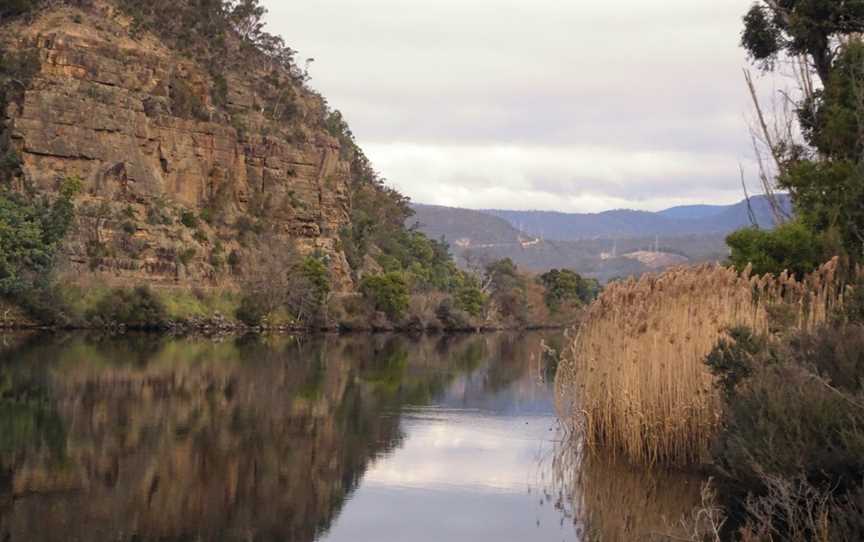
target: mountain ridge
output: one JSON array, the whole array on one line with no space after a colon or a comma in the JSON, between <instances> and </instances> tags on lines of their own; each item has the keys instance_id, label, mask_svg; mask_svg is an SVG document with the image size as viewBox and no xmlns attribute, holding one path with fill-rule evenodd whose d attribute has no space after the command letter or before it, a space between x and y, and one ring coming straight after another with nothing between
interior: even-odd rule
<instances>
[{"instance_id":1,"label":"mountain ridge","mask_svg":"<svg viewBox=\"0 0 864 542\"><path fill-rule=\"evenodd\" d=\"M732 231L749 225L749 214L745 200L731 205L695 205L674 207L656 212L622 209L589 214L536 211L478 210L412 203L414 214L405 224L409 227L415 227L430 237L445 240L459 263L465 267L509 257L519 266L531 271L542 272L555 267L573 269L582 274L605 281L615 277L637 274L683 263L718 262L729 256L724 237ZM773 224L770 207L765 197L751 198L750 204L760 225ZM786 212L790 211L789 197L784 197L782 202Z\"/></svg>"},{"instance_id":2,"label":"mountain ridge","mask_svg":"<svg viewBox=\"0 0 864 542\"><path fill-rule=\"evenodd\" d=\"M610 210L597 213L571 213L552 211L520 211L496 209L484 209L479 211L504 219L513 226L529 234L560 241L659 235L668 236L727 233L750 225L747 199L732 205L703 205L674 207L656 212L627 209ZM772 228L776 224L767 197L757 196L748 201L759 227ZM791 214L791 204L787 195L781 195L781 205L787 214Z\"/></svg>"}]
</instances>

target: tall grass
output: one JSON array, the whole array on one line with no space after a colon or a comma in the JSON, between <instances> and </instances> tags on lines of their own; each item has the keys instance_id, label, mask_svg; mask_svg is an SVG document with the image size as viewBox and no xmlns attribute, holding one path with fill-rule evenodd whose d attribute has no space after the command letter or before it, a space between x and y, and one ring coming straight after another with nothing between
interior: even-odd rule
<instances>
[{"instance_id":1,"label":"tall grass","mask_svg":"<svg viewBox=\"0 0 864 542\"><path fill-rule=\"evenodd\" d=\"M729 327L743 325L762 333L771 333L781 318L783 328L810 329L824 321L843 297L835 259L801 281L789 275L758 277L716 265L682 268L610 285L588 311L587 316L558 372L555 385L562 414L581 432L589 450L602 445L634 462L680 465L692 464L705 458L719 419L720 398L703 360Z\"/></svg>"}]
</instances>

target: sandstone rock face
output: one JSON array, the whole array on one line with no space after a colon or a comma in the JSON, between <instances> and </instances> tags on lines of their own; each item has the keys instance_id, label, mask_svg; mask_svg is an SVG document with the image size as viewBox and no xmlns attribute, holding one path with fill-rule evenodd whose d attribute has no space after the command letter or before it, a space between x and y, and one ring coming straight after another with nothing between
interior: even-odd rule
<instances>
[{"instance_id":1,"label":"sandstone rock face","mask_svg":"<svg viewBox=\"0 0 864 542\"><path fill-rule=\"evenodd\" d=\"M323 129L323 101L298 85L288 89L294 104L290 119L273 120L279 107L269 105L260 91L260 73L236 70L223 74L226 104L213 104L214 75L203 66L164 46L152 35L132 33L129 22L108 3L98 3L84 11L62 6L43 10L34 21L18 21L0 30L0 46L10 54L30 55L36 71L19 96L5 104L2 142L22 163L20 183L45 191L55 191L64 178L79 177L83 182L78 224L66 248L70 277L93 275L114 283L217 287L231 283L238 273L226 262L258 248L244 237L251 230L270 239L268 249L296 249L300 254L316 251L329 259L335 290L352 290L348 264L338 244L339 233L350 217L349 162L341 156L339 142Z\"/></svg>"}]
</instances>

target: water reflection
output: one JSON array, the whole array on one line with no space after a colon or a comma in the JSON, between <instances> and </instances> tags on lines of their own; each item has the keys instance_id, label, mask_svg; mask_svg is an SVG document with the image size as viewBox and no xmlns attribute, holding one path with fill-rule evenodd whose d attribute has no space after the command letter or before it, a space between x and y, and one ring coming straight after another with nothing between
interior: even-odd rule
<instances>
[{"instance_id":1,"label":"water reflection","mask_svg":"<svg viewBox=\"0 0 864 542\"><path fill-rule=\"evenodd\" d=\"M547 496L563 516L574 523L580 539L616 542L690 540L697 527L703 527L696 515L706 480L698 474L672 470L659 467L652 468L630 465L621 459L607 455L601 456L582 449L572 441L564 439L557 444L551 460L551 468L547 471L551 478L545 486Z\"/></svg>"},{"instance_id":2,"label":"water reflection","mask_svg":"<svg viewBox=\"0 0 864 542\"><path fill-rule=\"evenodd\" d=\"M550 381L555 360L549 348L561 343L556 333L441 337L368 336L210 340L158 338L145 335L114 337L81 335L41 336L0 336L0 542L199 540L312 541L552 540L634 540L677 514L697 486L681 486L680 480L667 482L605 462L575 461L572 448L560 442Z\"/></svg>"},{"instance_id":3,"label":"water reflection","mask_svg":"<svg viewBox=\"0 0 864 542\"><path fill-rule=\"evenodd\" d=\"M56 337L5 338L0 357L0 540L293 540L340 539L339 530L330 528L342 510L349 528L351 515L367 506L365 489L408 488L443 491L455 480L469 488L494 478L502 490L516 492L525 458L499 438L508 433L506 425L476 424L476 418L502 413L515 422L517 414L551 416L548 386L537 386L530 372L540 337L476 336L410 339L404 337L284 338L213 341L142 336L110 337L71 335ZM369 539L405 539L381 530ZM449 462L453 454L467 454L468 463ZM518 437L529 449L537 443L523 434ZM472 451L458 445L471 439L478 444ZM364 488L345 507L362 479ZM497 457L496 450L511 450Z\"/></svg>"}]
</instances>

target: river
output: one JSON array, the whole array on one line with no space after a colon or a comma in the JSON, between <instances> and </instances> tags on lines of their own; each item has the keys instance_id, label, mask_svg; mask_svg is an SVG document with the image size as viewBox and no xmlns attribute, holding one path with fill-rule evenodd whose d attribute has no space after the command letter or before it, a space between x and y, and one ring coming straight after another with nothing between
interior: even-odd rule
<instances>
[{"instance_id":1,"label":"river","mask_svg":"<svg viewBox=\"0 0 864 542\"><path fill-rule=\"evenodd\" d=\"M689 478L636 471L609 461L579 459L556 418L553 396L554 353L565 341L558 332L446 336L357 335L308 337L174 338L150 335L109 336L88 334L0 335L0 542L47 541L419 541L551 541L636 539L674 531L680 515L693 507L700 485Z\"/></svg>"}]
</instances>

